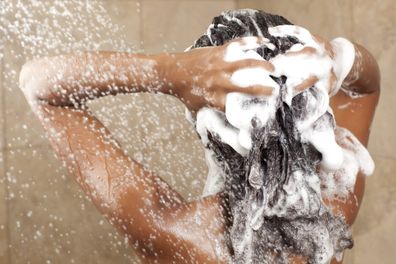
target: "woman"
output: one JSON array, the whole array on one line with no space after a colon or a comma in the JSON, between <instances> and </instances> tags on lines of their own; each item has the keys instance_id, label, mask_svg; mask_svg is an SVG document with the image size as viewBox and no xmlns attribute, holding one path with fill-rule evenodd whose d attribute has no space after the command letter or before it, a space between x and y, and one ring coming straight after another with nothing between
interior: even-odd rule
<instances>
[{"instance_id":1,"label":"woman","mask_svg":"<svg viewBox=\"0 0 396 264\"><path fill-rule=\"evenodd\" d=\"M98 208L117 228L121 233L127 235L129 242L143 260L148 263L223 263L228 261L234 253L228 245L227 236L232 220L227 200L227 194L223 192L191 202L186 201L158 176L146 171L142 165L128 157L102 123L92 115L85 103L95 98L122 93L143 92L170 94L180 99L194 115L203 107L211 107L224 111L226 94L236 92L267 96L272 93L271 87L262 86L240 87L230 81L231 75L239 69L254 67L269 71L275 68L269 61L246 59L229 62L224 58L231 47L242 51L252 49L266 42L263 37L238 39L218 46L190 50L184 53L146 55L112 52L80 53L41 59L27 63L21 71L20 85L29 103L46 130L54 150ZM372 122L379 95L380 78L378 66L371 54L360 45L354 44L356 54L353 66L343 84L343 88L330 99L337 125L349 129L366 147ZM353 192L344 200L331 200L325 201L335 215L343 215L348 225L352 225L356 217L364 192L364 176L359 174ZM329 41L314 37L315 41L325 46L330 57L334 58L336 51ZM299 91L307 89L317 82L316 76L312 76L299 84ZM307 257L291 253L289 259L291 263L308 263ZM315 54L314 50L301 50L308 56ZM341 263L334 259L332 263Z\"/></svg>"}]
</instances>

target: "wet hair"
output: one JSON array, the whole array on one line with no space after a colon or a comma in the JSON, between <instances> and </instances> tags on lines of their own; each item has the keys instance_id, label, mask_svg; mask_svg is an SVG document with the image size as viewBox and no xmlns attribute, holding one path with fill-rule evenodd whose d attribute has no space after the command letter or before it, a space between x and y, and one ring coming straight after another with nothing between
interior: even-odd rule
<instances>
[{"instance_id":1,"label":"wet hair","mask_svg":"<svg viewBox=\"0 0 396 264\"><path fill-rule=\"evenodd\" d=\"M333 255L341 254L345 249L353 246L350 230L343 217L333 214L323 202L319 188L312 187L321 185L315 169L323 157L310 143L303 143L295 126L295 121L306 113L305 109L307 94L314 96L317 90L312 88L294 97L290 106L278 98L275 117L263 127L257 127L252 119L252 148L246 157L242 156L230 146L222 142L218 135L207 130L209 142L206 147L212 151L225 174L225 192L232 220L228 238L233 255L233 263L288 263L288 257L290 253L306 257L309 263L327 263ZM222 45L234 39L247 36L263 36L269 39L276 48L271 50L265 47L256 50L266 61L286 51L293 45L300 41L291 37L273 37L268 32L268 27L290 24L284 17L270 14L257 10L245 9L225 12L214 18L206 34L201 36L191 48ZM304 192L309 202L290 203L290 197L286 190L288 186L295 186L297 192ZM278 83L281 93L286 87L286 76L273 79ZM319 118L334 125L334 118L329 112ZM298 199L304 199L302 194Z\"/></svg>"}]
</instances>

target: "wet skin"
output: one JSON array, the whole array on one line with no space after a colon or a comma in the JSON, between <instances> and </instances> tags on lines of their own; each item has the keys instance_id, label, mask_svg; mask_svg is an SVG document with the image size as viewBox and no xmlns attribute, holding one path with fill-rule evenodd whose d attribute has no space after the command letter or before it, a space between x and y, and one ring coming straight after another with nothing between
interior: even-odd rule
<instances>
[{"instance_id":1,"label":"wet skin","mask_svg":"<svg viewBox=\"0 0 396 264\"><path fill-rule=\"evenodd\" d=\"M57 156L65 163L68 169L96 206L122 234L127 235L130 243L144 263L224 263L231 253L224 242L229 223L224 193L190 202L185 200L157 175L153 174L128 156L106 128L87 108L85 102L90 99L111 94L138 92L158 92L171 94L182 100L193 113L205 105L224 110L225 95L232 91L241 91L256 95L267 95L271 93L271 87L259 87L239 88L228 81L232 72L243 67L256 66L270 70L273 66L267 62L248 60L226 63L223 59L227 45L217 47L206 48L178 54L140 55L107 52L75 54L42 59L27 63L23 68L20 77L20 84L30 105L44 127ZM377 64L369 52L356 43L355 48L361 52L344 84L344 88L365 96L354 99L341 90L330 99L338 126L347 128L366 146L368 142L370 128L379 96L379 72ZM353 193L344 201L325 201L334 212L344 216L350 226L355 221L364 192L365 177L359 174ZM315 83L314 77L301 83L298 89L305 90ZM302 256L290 256L291 263L308 263ZM222 250L216 254L214 241L219 241ZM192 87L199 87L200 93L193 92ZM240 45L246 45L242 40L238 40ZM61 73L62 78L55 78Z\"/></svg>"}]
</instances>

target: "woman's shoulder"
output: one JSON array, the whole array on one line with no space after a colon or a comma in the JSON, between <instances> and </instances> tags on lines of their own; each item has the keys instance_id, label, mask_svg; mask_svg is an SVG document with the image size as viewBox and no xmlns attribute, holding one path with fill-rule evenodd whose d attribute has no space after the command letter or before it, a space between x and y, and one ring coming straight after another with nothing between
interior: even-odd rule
<instances>
[{"instance_id":1,"label":"woman's shoulder","mask_svg":"<svg viewBox=\"0 0 396 264\"><path fill-rule=\"evenodd\" d=\"M336 121L337 126L345 128L349 131L367 148L369 137L370 129L379 99L380 92L379 90L368 94L360 94L354 93L341 89L337 94L330 99L330 105Z\"/></svg>"}]
</instances>

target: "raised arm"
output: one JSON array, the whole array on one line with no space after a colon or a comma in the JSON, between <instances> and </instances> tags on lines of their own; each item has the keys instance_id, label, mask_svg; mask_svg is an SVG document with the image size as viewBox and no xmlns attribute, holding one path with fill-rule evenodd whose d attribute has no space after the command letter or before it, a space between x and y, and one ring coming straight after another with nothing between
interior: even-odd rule
<instances>
[{"instance_id":1,"label":"raised arm","mask_svg":"<svg viewBox=\"0 0 396 264\"><path fill-rule=\"evenodd\" d=\"M43 59L27 63L23 68L20 75L20 85L30 105L44 127L55 152L97 207L123 234L127 235L130 242L146 259L154 259L163 263L186 263L197 262L208 263L221 261L222 257L215 254L213 239L209 239L208 234L216 234L221 237L220 230L224 230L222 209L216 197L208 198L198 203L188 203L164 181L143 168L143 166L127 156L118 143L98 119L94 117L85 104L87 100L111 94L135 92L159 92L177 95L193 111L203 106L224 107L224 97L227 91L242 89L227 82L227 74L231 74L234 69L252 65L268 68L269 64L250 60L231 63L226 63L223 58L226 46L193 51L187 54L134 55L123 53L100 52L96 53L79 53ZM199 86L202 93L193 92L193 88ZM268 89L261 87L260 93L269 93ZM257 86L249 91L257 93ZM210 85L206 80L214 80Z\"/></svg>"},{"instance_id":2,"label":"raised arm","mask_svg":"<svg viewBox=\"0 0 396 264\"><path fill-rule=\"evenodd\" d=\"M31 61L25 64L20 75L20 85L30 103L35 100L45 101L52 105L61 106L78 106L83 104L88 100L112 94L150 91L167 93L167 87L161 78L160 72L161 68L165 61L160 59L160 56L134 54L100 51L102 52L83 52L40 59L35 61Z\"/></svg>"},{"instance_id":3,"label":"raised arm","mask_svg":"<svg viewBox=\"0 0 396 264\"><path fill-rule=\"evenodd\" d=\"M355 52L355 58L354 63L350 72L343 83L341 89L336 95L331 98L331 106L335 115L337 125L348 129L360 140L363 145L367 146L369 137L370 129L374 116L376 107L378 103L380 92L380 72L378 64L372 54L362 46L356 43L354 44Z\"/></svg>"},{"instance_id":4,"label":"raised arm","mask_svg":"<svg viewBox=\"0 0 396 264\"><path fill-rule=\"evenodd\" d=\"M146 92L171 94L182 100L191 111L196 111L205 106L223 109L225 97L228 92L242 92L250 94L262 94L267 95L272 93L272 88L264 86L243 87L233 84L230 80L231 75L237 70L244 67L258 67L270 71L274 69L270 63L251 59L229 62L225 60L226 54L230 48L242 51L257 48L264 42L269 41L262 38L247 37L222 46L207 48L197 49L184 53L150 55L113 52L84 52L41 59L25 64L20 75L20 85L30 103L38 100L47 102L52 105L61 106L78 106L83 104L88 100L108 95L113 95L121 93Z\"/></svg>"},{"instance_id":5,"label":"raised arm","mask_svg":"<svg viewBox=\"0 0 396 264\"><path fill-rule=\"evenodd\" d=\"M374 116L376 107L378 103L380 92L380 73L378 65L372 54L360 45L355 43L354 45L355 51L355 60L352 68L345 80L340 91L336 95L332 97L330 102L334 113L337 125L348 129L359 139L361 143L367 147L371 126ZM328 201L331 207L336 211L344 215L349 225L353 224L358 214L359 209L362 202L365 186L365 182L366 176L358 172L353 192L344 200L338 200ZM340 263L334 259L332 264Z\"/></svg>"},{"instance_id":6,"label":"raised arm","mask_svg":"<svg viewBox=\"0 0 396 264\"><path fill-rule=\"evenodd\" d=\"M48 93L52 101L46 101L32 96L33 92L43 88L27 82L24 87L24 91L34 112L45 129L48 138L57 156L64 164L96 206L118 229L121 233L127 236L129 241L135 248L140 255L149 258L158 252L163 252L158 256L166 260L172 259L168 251L164 250L162 241L169 241L171 245L180 246L178 250L183 251L183 244L179 236L166 231L168 227L165 220L169 215L170 210L180 208L185 202L179 194L174 191L161 179L144 169L142 165L136 162L126 155L114 138L98 119L93 116L83 104L76 104L76 106L63 106L65 104L64 97L56 97L57 94ZM27 73L23 71L20 76L25 78ZM61 102L62 106L54 104Z\"/></svg>"}]
</instances>

